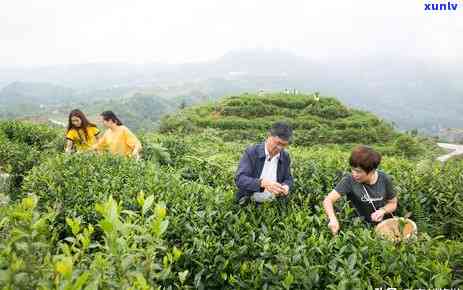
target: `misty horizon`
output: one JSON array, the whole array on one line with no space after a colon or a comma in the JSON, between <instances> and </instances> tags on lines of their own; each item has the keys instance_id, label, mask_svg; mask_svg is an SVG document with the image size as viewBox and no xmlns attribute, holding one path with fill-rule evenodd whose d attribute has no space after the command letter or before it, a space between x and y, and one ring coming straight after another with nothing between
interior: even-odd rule
<instances>
[{"instance_id":1,"label":"misty horizon","mask_svg":"<svg viewBox=\"0 0 463 290\"><path fill-rule=\"evenodd\" d=\"M180 64L213 61L231 51L248 50L281 50L316 61L335 61L355 57L392 56L441 62L462 61L459 52L463 50L462 30L461 10L433 13L426 12L421 2L411 3L397 0L372 3L366 0L354 1L306 2L288 1L201 1L192 3L180 0L163 3L155 3L148 1L134 1L129 3L122 1L82 1L75 3L60 1L48 1L44 3L22 1L7 2L0 12L0 37L2 44L1 65L10 67L23 66L42 66L105 63L147 64L151 63Z\"/></svg>"},{"instance_id":2,"label":"misty horizon","mask_svg":"<svg viewBox=\"0 0 463 290\"><path fill-rule=\"evenodd\" d=\"M218 1L207 0L196 2L178 0L167 2L135 1L81 1L77 3L56 0L40 3L20 1L6 3L0 13L0 39L3 45L0 60L0 115L12 116L11 110L20 116L23 112L20 105L26 102L32 115L37 103L57 104L85 102L90 107L95 102L114 100L122 97L149 96L158 105L159 98L169 99L166 111L172 109L171 98L179 102L182 98L192 105L206 98L214 100L226 95L260 91L273 92L290 88L303 92L319 92L323 95L336 97L350 106L374 112L405 130L415 128L434 134L442 128L462 128L463 69L462 5L453 11L426 11L427 2L406 2L397 0L378 2L359 0L320 2L279 1Z\"/></svg>"}]
</instances>

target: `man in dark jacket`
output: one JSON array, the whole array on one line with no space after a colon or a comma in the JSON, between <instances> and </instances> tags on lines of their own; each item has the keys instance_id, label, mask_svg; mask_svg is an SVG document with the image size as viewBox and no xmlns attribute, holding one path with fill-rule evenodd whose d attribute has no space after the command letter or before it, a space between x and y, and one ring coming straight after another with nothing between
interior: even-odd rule
<instances>
[{"instance_id":1,"label":"man in dark jacket","mask_svg":"<svg viewBox=\"0 0 463 290\"><path fill-rule=\"evenodd\" d=\"M286 198L292 186L293 182L290 167L290 159L289 155L284 149L288 146L292 136L292 130L287 124L278 122L271 126L266 142L248 147L242 156L237 170L235 176L235 184L238 186L237 199L240 204L244 204L250 199L259 203L272 200L276 198Z\"/></svg>"}]
</instances>

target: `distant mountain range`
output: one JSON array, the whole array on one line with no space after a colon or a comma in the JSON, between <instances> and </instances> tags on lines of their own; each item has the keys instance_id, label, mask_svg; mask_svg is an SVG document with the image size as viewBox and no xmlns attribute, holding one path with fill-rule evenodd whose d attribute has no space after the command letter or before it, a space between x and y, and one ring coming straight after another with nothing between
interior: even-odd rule
<instances>
[{"instance_id":1,"label":"distant mountain range","mask_svg":"<svg viewBox=\"0 0 463 290\"><path fill-rule=\"evenodd\" d=\"M94 102L102 102L127 98L140 95L158 100L153 104L165 103L169 111L182 104L192 104L216 99L225 95L262 91L267 92L291 89L307 92L319 91L324 95L334 96L352 106L371 111L396 124L400 129L409 130L415 128L424 133L436 135L440 128L463 128L463 80L463 66L457 64L435 63L425 60L390 57L357 57L347 60L314 61L283 51L250 50L230 52L215 61L171 65L156 63L138 65L119 63L101 63L25 68L0 68L0 117L12 117L36 113L40 114L49 113L49 110L39 110L41 106L68 108L78 105L92 107ZM112 102L117 110L117 102ZM153 112L160 113L156 108Z\"/></svg>"}]
</instances>

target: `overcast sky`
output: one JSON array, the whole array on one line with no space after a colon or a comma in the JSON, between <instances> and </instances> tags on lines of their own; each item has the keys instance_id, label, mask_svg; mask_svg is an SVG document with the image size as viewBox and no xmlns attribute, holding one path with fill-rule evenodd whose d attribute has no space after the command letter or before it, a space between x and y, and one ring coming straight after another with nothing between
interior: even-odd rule
<instances>
[{"instance_id":1,"label":"overcast sky","mask_svg":"<svg viewBox=\"0 0 463 290\"><path fill-rule=\"evenodd\" d=\"M229 51L240 49L282 49L315 59L322 60L366 55L387 54L452 61L462 59L463 43L463 0L453 0L460 5L456 11L434 12L424 11L424 0L338 0L324 1L298 0L265 0L261 1L243 0L152 0L148 1L90 0L45 0L41 1L3 0L0 11L0 65L28 65L61 64L112 61L138 63L159 61L173 63L207 60L217 58Z\"/></svg>"}]
</instances>

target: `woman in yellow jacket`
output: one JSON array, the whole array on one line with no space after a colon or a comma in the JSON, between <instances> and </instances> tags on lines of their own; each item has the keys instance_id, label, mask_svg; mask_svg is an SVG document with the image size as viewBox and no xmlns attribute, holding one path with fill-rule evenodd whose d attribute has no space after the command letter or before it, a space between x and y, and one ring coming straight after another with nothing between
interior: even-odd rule
<instances>
[{"instance_id":1,"label":"woman in yellow jacket","mask_svg":"<svg viewBox=\"0 0 463 290\"><path fill-rule=\"evenodd\" d=\"M140 158L140 153L142 149L142 145L136 136L125 126L122 123L116 115L111 111L104 111L101 115L103 125L107 128L104 134L92 148L99 151L108 151L116 155L121 155L138 159Z\"/></svg>"},{"instance_id":2,"label":"woman in yellow jacket","mask_svg":"<svg viewBox=\"0 0 463 290\"><path fill-rule=\"evenodd\" d=\"M66 138L67 140L65 148L66 153L70 153L74 151L81 152L87 151L91 150L92 146L96 144L98 139L98 136L100 132L96 125L88 121L88 120L83 112L77 109L70 111L68 122L68 127L66 133Z\"/></svg>"}]
</instances>

